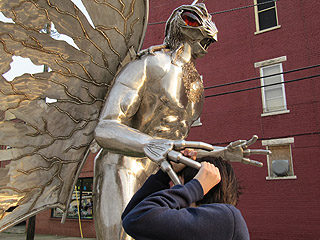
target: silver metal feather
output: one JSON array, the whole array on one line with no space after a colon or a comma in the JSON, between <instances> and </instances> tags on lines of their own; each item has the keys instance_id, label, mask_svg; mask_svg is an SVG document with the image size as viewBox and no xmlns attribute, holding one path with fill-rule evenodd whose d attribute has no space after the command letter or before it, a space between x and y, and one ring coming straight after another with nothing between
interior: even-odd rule
<instances>
[{"instance_id":1,"label":"silver metal feather","mask_svg":"<svg viewBox=\"0 0 320 240\"><path fill-rule=\"evenodd\" d=\"M87 19L74 3L68 0L1 0L0 10L7 17L12 19L14 23L0 23L0 113L0 145L7 146L6 149L0 150L0 161L10 162L6 167L0 169L0 231L18 223L46 208L58 207L66 211L69 196L85 159L85 155L93 138L93 133L106 95L114 77L127 53L132 46L137 52L140 48L145 34L148 12L148 0L82 0L95 26L91 26ZM35 65L47 65L51 71L35 74L25 74L8 82L2 75L10 70L13 55L31 59ZM58 41L42 30L48 24L53 25L57 31L72 38L77 48L63 41ZM5 212L11 207L17 207L11 212ZM55 102L47 102L46 98L55 99Z\"/></svg>"}]
</instances>

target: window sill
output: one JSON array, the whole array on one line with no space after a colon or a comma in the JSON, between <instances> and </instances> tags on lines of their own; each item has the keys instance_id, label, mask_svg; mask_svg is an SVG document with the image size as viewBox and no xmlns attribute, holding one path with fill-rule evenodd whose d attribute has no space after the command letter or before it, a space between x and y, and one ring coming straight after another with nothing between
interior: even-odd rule
<instances>
[{"instance_id":1,"label":"window sill","mask_svg":"<svg viewBox=\"0 0 320 240\"><path fill-rule=\"evenodd\" d=\"M297 177L295 174L294 176L290 176L280 177L272 177L268 176L267 175L266 180L292 180L297 179Z\"/></svg>"},{"instance_id":2,"label":"window sill","mask_svg":"<svg viewBox=\"0 0 320 240\"><path fill-rule=\"evenodd\" d=\"M290 113L290 110L281 110L279 111L270 112L262 113L261 116L262 117L277 115Z\"/></svg>"},{"instance_id":3,"label":"window sill","mask_svg":"<svg viewBox=\"0 0 320 240\"><path fill-rule=\"evenodd\" d=\"M280 25L270 28L259 31L257 31L253 34L256 35L261 34L267 32L281 28L281 25Z\"/></svg>"}]
</instances>

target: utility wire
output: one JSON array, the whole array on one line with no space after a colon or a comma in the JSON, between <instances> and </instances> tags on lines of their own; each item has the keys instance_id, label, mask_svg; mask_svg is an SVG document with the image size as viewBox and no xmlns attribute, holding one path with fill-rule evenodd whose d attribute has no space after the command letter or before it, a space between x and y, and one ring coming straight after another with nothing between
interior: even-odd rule
<instances>
[{"instance_id":1,"label":"utility wire","mask_svg":"<svg viewBox=\"0 0 320 240\"><path fill-rule=\"evenodd\" d=\"M262 86L258 86L250 88L242 89L233 91L225 92L217 94L213 94L211 95L205 96L205 98L214 97L224 95L235 93L237 93L252 90L262 88L264 88L281 84L284 84L298 81L305 80L317 77L320 77L320 74L316 75L314 75L302 78L301 78L290 80L283 82L271 84L266 85Z\"/></svg>"},{"instance_id":2,"label":"utility wire","mask_svg":"<svg viewBox=\"0 0 320 240\"><path fill-rule=\"evenodd\" d=\"M209 13L211 15L216 15L218 14L230 12L240 10L246 9L248 8L257 6L266 4L278 1L281 1L279 0L271 0L266 2L260 3L259 3L251 5L241 7L230 9L217 12ZM163 24L167 22L165 21L159 21L161 22L148 23L148 25L152 25Z\"/></svg>"},{"instance_id":3,"label":"utility wire","mask_svg":"<svg viewBox=\"0 0 320 240\"><path fill-rule=\"evenodd\" d=\"M209 14L214 15L215 15L223 13L235 11L240 10L246 9L248 8L257 6L270 3L278 1L281 1L279 0L271 0L266 2L250 5L242 7L235 8L227 10L217 12L211 13Z\"/></svg>"},{"instance_id":4,"label":"utility wire","mask_svg":"<svg viewBox=\"0 0 320 240\"><path fill-rule=\"evenodd\" d=\"M271 137L267 138L259 138L258 141L274 139L284 138L293 137L307 136L314 135L319 135L320 133L319 131L315 132L310 132L294 134L282 136ZM230 143L231 141L227 142L223 142L209 143L214 146L221 145L226 145Z\"/></svg>"},{"instance_id":5,"label":"utility wire","mask_svg":"<svg viewBox=\"0 0 320 240\"><path fill-rule=\"evenodd\" d=\"M234 106L224 109L224 113L227 115L230 113L234 113L235 111L240 112L244 112L249 110L253 112L257 112L262 110L261 105L259 104L252 104L250 105L238 105ZM315 104L319 104L320 102L320 101L313 100L311 101L295 103L287 103L287 108L290 109L294 107L298 107L309 106ZM203 114L211 114L215 111L213 109L212 111L208 111L205 113ZM295 97L295 95L292 96Z\"/></svg>"},{"instance_id":6,"label":"utility wire","mask_svg":"<svg viewBox=\"0 0 320 240\"><path fill-rule=\"evenodd\" d=\"M226 83L225 84L221 84L207 87L204 88L204 90L208 90L209 89L221 87L237 84L251 81L256 80L263 78L266 78L276 76L278 75L291 73L295 72L309 69L313 68L320 67L320 64L316 65L314 65L301 68L291 70L278 73L264 76L262 78L261 76L259 77L252 78L238 81Z\"/></svg>"}]
</instances>

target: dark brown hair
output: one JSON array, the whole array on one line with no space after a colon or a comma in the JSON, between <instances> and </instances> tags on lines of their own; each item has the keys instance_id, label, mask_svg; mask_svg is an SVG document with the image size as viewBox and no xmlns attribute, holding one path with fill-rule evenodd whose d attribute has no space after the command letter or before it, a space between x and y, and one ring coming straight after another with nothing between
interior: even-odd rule
<instances>
[{"instance_id":1,"label":"dark brown hair","mask_svg":"<svg viewBox=\"0 0 320 240\"><path fill-rule=\"evenodd\" d=\"M211 163L218 167L220 172L221 177L221 181L206 194L203 199L196 202L196 205L208 204L213 203L222 203L236 205L238 199L240 194L240 190L239 185L231 165L228 161L222 160L221 158L205 157L200 159L199 158L199 162L206 161ZM192 180L197 173L199 171L191 167L187 167L177 174L184 178L185 183Z\"/></svg>"}]
</instances>

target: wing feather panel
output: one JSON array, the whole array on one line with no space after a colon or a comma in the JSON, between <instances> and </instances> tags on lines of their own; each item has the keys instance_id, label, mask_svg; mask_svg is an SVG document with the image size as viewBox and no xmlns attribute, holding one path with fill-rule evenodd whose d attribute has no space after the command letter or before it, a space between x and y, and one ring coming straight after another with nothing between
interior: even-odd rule
<instances>
[{"instance_id":1,"label":"wing feather panel","mask_svg":"<svg viewBox=\"0 0 320 240\"><path fill-rule=\"evenodd\" d=\"M10 81L0 76L0 145L7 146L0 151L0 161L9 161L8 165L0 170L0 232L48 207L59 207L65 211L76 178L76 174L82 166L95 129L105 96L121 63L132 45L137 52L141 46L146 27L148 0L129 0L113 1L87 0L82 0L96 26L92 27L82 12L70 0L2 0L0 4L0 9L4 15L12 19L14 23L0 23L0 71L2 75L9 70L13 55L28 58L36 65L44 65L49 67L49 72L33 74L24 74ZM72 39L77 46L53 38L48 32L56 31L56 35L66 35ZM8 208L18 206L11 212L5 212Z\"/></svg>"}]
</instances>

